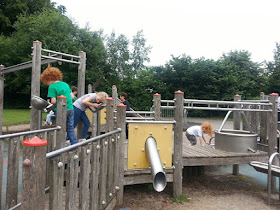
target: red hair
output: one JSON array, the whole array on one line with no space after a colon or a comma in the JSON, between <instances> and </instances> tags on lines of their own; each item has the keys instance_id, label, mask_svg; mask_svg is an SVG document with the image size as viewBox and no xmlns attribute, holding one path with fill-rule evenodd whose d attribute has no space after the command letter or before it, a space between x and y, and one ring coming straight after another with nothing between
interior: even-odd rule
<instances>
[{"instance_id":1,"label":"red hair","mask_svg":"<svg viewBox=\"0 0 280 210\"><path fill-rule=\"evenodd\" d=\"M201 126L202 132L211 136L213 135L213 125L211 123L207 122L203 122Z\"/></svg>"},{"instance_id":2,"label":"red hair","mask_svg":"<svg viewBox=\"0 0 280 210\"><path fill-rule=\"evenodd\" d=\"M57 68L55 67L51 67L49 64L48 66L43 72L40 76L41 81L45 84L46 84L50 81L62 81L63 75L61 71Z\"/></svg>"}]
</instances>

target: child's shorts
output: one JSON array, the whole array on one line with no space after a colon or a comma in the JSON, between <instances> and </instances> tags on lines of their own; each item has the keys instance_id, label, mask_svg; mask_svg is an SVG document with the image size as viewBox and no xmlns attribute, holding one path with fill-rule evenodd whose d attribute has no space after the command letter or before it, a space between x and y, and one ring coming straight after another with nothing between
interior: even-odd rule
<instances>
[{"instance_id":1,"label":"child's shorts","mask_svg":"<svg viewBox=\"0 0 280 210\"><path fill-rule=\"evenodd\" d=\"M185 133L187 138L191 143L192 145L196 145L197 141L196 137L195 136L190 134L186 131L186 133Z\"/></svg>"}]
</instances>

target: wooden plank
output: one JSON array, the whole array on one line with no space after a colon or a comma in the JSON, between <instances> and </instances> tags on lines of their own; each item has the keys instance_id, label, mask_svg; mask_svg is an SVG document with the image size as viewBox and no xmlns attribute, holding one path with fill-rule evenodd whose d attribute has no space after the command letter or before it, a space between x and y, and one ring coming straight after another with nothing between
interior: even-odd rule
<instances>
[{"instance_id":1,"label":"wooden plank","mask_svg":"<svg viewBox=\"0 0 280 210\"><path fill-rule=\"evenodd\" d=\"M112 194L114 191L113 180L114 176L113 167L114 163L114 159L113 159L115 155L114 154L113 146L114 142L112 142L112 139L115 139L111 137L108 137L108 144L107 159L108 163L107 164L107 188L106 190L107 200L111 199Z\"/></svg>"},{"instance_id":2,"label":"wooden plank","mask_svg":"<svg viewBox=\"0 0 280 210\"><path fill-rule=\"evenodd\" d=\"M127 176L124 177L124 185L129 185L140 184L149 183L153 183L153 179L152 174L142 174L144 175ZM166 178L167 182L173 182L173 174L166 174Z\"/></svg>"},{"instance_id":3,"label":"wooden plank","mask_svg":"<svg viewBox=\"0 0 280 210\"><path fill-rule=\"evenodd\" d=\"M79 164L79 160L78 151L76 150L74 151L70 151L69 154L67 164L67 176L68 174L66 181L66 190L65 201L66 199L65 205L65 209L68 210L72 210L77 209L77 195L78 187L77 189L78 181Z\"/></svg>"},{"instance_id":4,"label":"wooden plank","mask_svg":"<svg viewBox=\"0 0 280 210\"><path fill-rule=\"evenodd\" d=\"M9 139L8 148L8 161L7 176L7 180L6 199L6 209L8 209L12 207L17 204L18 187L19 159L19 137L16 137Z\"/></svg>"},{"instance_id":5,"label":"wooden plank","mask_svg":"<svg viewBox=\"0 0 280 210\"><path fill-rule=\"evenodd\" d=\"M100 159L100 154L99 143L94 143L92 146L92 151L91 156L92 162L91 166L90 189L90 208L91 210L95 210L98 209L99 203L99 194L98 183L100 164L99 157Z\"/></svg>"},{"instance_id":6,"label":"wooden plank","mask_svg":"<svg viewBox=\"0 0 280 210\"><path fill-rule=\"evenodd\" d=\"M102 142L101 140L101 158L100 163L101 167L100 176L101 174L100 191L100 203L102 208L104 207L107 202L106 187L107 189L107 159L108 145L108 141L106 137Z\"/></svg>"},{"instance_id":7,"label":"wooden plank","mask_svg":"<svg viewBox=\"0 0 280 210\"><path fill-rule=\"evenodd\" d=\"M52 210L62 210L63 208L63 201L62 203L63 197L63 191L64 171L64 164L62 161L61 163L62 157L57 157L59 158L54 158L49 161L51 161L51 165L49 175L50 175L50 179L49 184L50 182L49 199L49 209Z\"/></svg>"},{"instance_id":8,"label":"wooden plank","mask_svg":"<svg viewBox=\"0 0 280 210\"><path fill-rule=\"evenodd\" d=\"M3 174L4 156L3 158L4 154L3 156L4 152L4 144L3 140L0 140L0 193L1 191L0 195L2 195L2 184ZM0 198L0 206L1 208L2 204L1 200L2 196Z\"/></svg>"},{"instance_id":9,"label":"wooden plank","mask_svg":"<svg viewBox=\"0 0 280 210\"><path fill-rule=\"evenodd\" d=\"M251 156L243 157L245 156L235 157L225 157L207 158L199 158L195 157L191 158L192 157L184 158L183 159L183 165L186 166L197 166L216 165L223 165L242 164L248 164L252 161L266 161L268 157L266 154L266 156L262 156L258 155L260 156Z\"/></svg>"},{"instance_id":10,"label":"wooden plank","mask_svg":"<svg viewBox=\"0 0 280 210\"><path fill-rule=\"evenodd\" d=\"M79 209L84 210L88 210L89 208L89 181L90 163L90 153L92 152L89 147L88 143L87 145L81 147L81 151L80 168L80 175L79 186L80 190L79 199Z\"/></svg>"}]
</instances>

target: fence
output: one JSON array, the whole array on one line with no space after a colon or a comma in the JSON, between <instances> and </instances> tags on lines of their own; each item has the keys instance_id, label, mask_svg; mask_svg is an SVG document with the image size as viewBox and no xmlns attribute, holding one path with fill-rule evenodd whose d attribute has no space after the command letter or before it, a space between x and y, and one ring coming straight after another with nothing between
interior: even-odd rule
<instances>
[{"instance_id":1,"label":"fence","mask_svg":"<svg viewBox=\"0 0 280 210\"><path fill-rule=\"evenodd\" d=\"M0 183L2 183L2 179L6 180L6 184L0 186L0 192L4 195L0 206L4 209L104 209L114 206L117 202L121 204L123 196L123 181L124 151L123 147L125 139L125 107L118 106L117 130L108 124L108 132L104 134L64 148L65 137L65 121L57 122L64 124L56 127L5 135L0 136ZM57 116L62 113L66 106L59 106L65 103L65 98L58 98L58 106ZM114 122L111 118L110 122Z\"/></svg>"}]
</instances>

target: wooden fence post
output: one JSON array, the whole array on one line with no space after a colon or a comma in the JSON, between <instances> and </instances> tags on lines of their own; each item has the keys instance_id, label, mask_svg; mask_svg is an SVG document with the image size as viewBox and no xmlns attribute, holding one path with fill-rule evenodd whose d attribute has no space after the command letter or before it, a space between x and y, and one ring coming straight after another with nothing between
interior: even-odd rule
<instances>
[{"instance_id":1,"label":"wooden fence post","mask_svg":"<svg viewBox=\"0 0 280 210\"><path fill-rule=\"evenodd\" d=\"M4 67L3 65L0 65L0 135L2 135L3 118L3 109L4 93L4 75L2 71L3 71ZM1 203L1 198L0 200L0 205Z\"/></svg>"},{"instance_id":2,"label":"wooden fence post","mask_svg":"<svg viewBox=\"0 0 280 210\"><path fill-rule=\"evenodd\" d=\"M238 111L234 111L233 114L233 118L234 122L233 127L234 130L240 130L240 112ZM236 94L234 97L234 101L236 102L241 100L241 95ZM235 108L241 108L240 105L235 105Z\"/></svg>"},{"instance_id":3,"label":"wooden fence post","mask_svg":"<svg viewBox=\"0 0 280 210\"><path fill-rule=\"evenodd\" d=\"M37 138L39 137L35 137L28 140L23 141L23 162L22 173L23 177L22 182L22 204L21 209L26 210L37 210L44 209L45 194L46 172L46 161L47 141Z\"/></svg>"},{"instance_id":4,"label":"wooden fence post","mask_svg":"<svg viewBox=\"0 0 280 210\"><path fill-rule=\"evenodd\" d=\"M67 115L66 111L67 97L63 96L58 96L57 99L57 104L56 121L57 125L61 126L61 129L57 131L56 144L56 149L59 149L65 147L66 135L66 119Z\"/></svg>"},{"instance_id":5,"label":"wooden fence post","mask_svg":"<svg viewBox=\"0 0 280 210\"><path fill-rule=\"evenodd\" d=\"M114 102L114 109L116 109L117 105L118 94L116 85L113 85L112 88L112 97L115 101Z\"/></svg>"},{"instance_id":6,"label":"wooden fence post","mask_svg":"<svg viewBox=\"0 0 280 210\"><path fill-rule=\"evenodd\" d=\"M174 119L176 123L174 127L174 149L173 162L175 167L174 171L173 180L173 196L175 197L179 197L182 193L182 167L183 169L182 161L182 157L183 137L183 117L184 97L184 92L179 91L175 91L175 104Z\"/></svg>"},{"instance_id":7,"label":"wooden fence post","mask_svg":"<svg viewBox=\"0 0 280 210\"><path fill-rule=\"evenodd\" d=\"M39 41L34 41L33 44L32 62L32 66L31 85L31 98L34 94L36 96L40 96L40 84L41 64L41 55L42 43ZM41 119L41 112L33 107L31 108L30 117L30 130L34 130L42 128L41 127L42 122L40 121Z\"/></svg>"},{"instance_id":8,"label":"wooden fence post","mask_svg":"<svg viewBox=\"0 0 280 210\"><path fill-rule=\"evenodd\" d=\"M3 108L4 90L4 75L2 71L4 69L4 65L0 65L0 135L2 135L3 131L2 132L3 120ZM4 145L2 140L0 140L0 192L2 192L2 186L3 168L3 154L4 150L3 149ZM0 208L2 205L1 200L1 196L0 199Z\"/></svg>"},{"instance_id":9,"label":"wooden fence post","mask_svg":"<svg viewBox=\"0 0 280 210\"><path fill-rule=\"evenodd\" d=\"M268 137L268 152L269 158L275 151L275 146L277 146L277 123L278 107L277 109L278 101L278 95L277 93L273 93L269 95L269 102L273 105L271 106L272 112L269 112L268 121L269 128ZM275 192L276 188L276 178L274 177L272 177L272 187L271 185L272 192ZM275 161L277 160L274 160L273 164L275 164Z\"/></svg>"},{"instance_id":10,"label":"wooden fence post","mask_svg":"<svg viewBox=\"0 0 280 210\"><path fill-rule=\"evenodd\" d=\"M268 114L265 112L261 112L260 115L260 143L265 144L267 144L267 124L268 126L267 122L267 118ZM264 92L261 92L260 95L260 100L265 100L265 96ZM259 148L265 151L267 151L267 148L263 147L264 146L259 146Z\"/></svg>"},{"instance_id":11,"label":"wooden fence post","mask_svg":"<svg viewBox=\"0 0 280 210\"><path fill-rule=\"evenodd\" d=\"M240 112L238 111L234 111L233 114L233 118L234 122L233 127L234 130L240 130ZM234 165L233 166L233 175L238 175L239 173L239 166L240 165L236 164ZM236 102L241 100L241 95L236 94L234 97L234 101L236 101ZM235 105L235 108L241 108L240 105Z\"/></svg>"},{"instance_id":12,"label":"wooden fence post","mask_svg":"<svg viewBox=\"0 0 280 210\"><path fill-rule=\"evenodd\" d=\"M123 202L124 183L124 152L125 148L126 130L126 105L120 104L117 107L117 128L121 128L122 130L120 136L120 138L117 145L119 148L119 177L118 184L119 190L117 194L118 205L119 204L120 206Z\"/></svg>"},{"instance_id":13,"label":"wooden fence post","mask_svg":"<svg viewBox=\"0 0 280 210\"><path fill-rule=\"evenodd\" d=\"M153 108L155 113L154 114L155 121L157 121L161 120L161 108L160 110L161 104L161 94L156 93L156 94L153 95Z\"/></svg>"}]
</instances>

